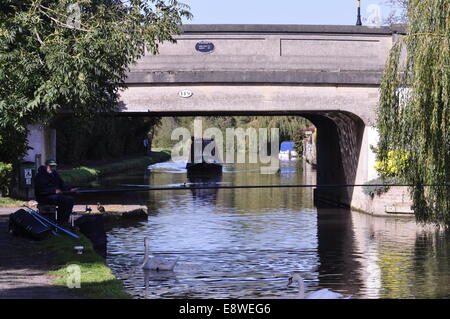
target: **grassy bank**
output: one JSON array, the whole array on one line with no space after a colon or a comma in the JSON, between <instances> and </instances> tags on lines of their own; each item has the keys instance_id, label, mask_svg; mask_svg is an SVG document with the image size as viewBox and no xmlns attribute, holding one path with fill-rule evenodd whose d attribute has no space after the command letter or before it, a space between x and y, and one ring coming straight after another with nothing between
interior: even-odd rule
<instances>
[{"instance_id":1,"label":"grassy bank","mask_svg":"<svg viewBox=\"0 0 450 319\"><path fill-rule=\"evenodd\" d=\"M83 166L64 171L60 171L60 175L66 183L75 185L92 181L95 181L98 177L135 168L142 167L156 163L165 161L170 159L170 150L161 150L163 151L153 153L152 155L134 159L129 159L107 164L88 167Z\"/></svg>"},{"instance_id":2,"label":"grassy bank","mask_svg":"<svg viewBox=\"0 0 450 319\"><path fill-rule=\"evenodd\" d=\"M125 292L121 281L114 276L106 265L104 260L94 252L92 245L88 239L79 233L80 239L76 240L66 236L54 236L42 242L43 248L51 254L53 263L58 269L49 273L56 276L54 283L56 285L66 286L70 275L71 275L67 270L67 266L75 264L79 266L81 271L81 287L72 289L75 294L82 297L98 299L113 298L128 299L132 296ZM76 254L73 247L79 245L85 246L83 255Z\"/></svg>"},{"instance_id":3,"label":"grassy bank","mask_svg":"<svg viewBox=\"0 0 450 319\"><path fill-rule=\"evenodd\" d=\"M0 207L13 207L20 206L22 205L24 201L11 198L7 197L0 197Z\"/></svg>"}]
</instances>

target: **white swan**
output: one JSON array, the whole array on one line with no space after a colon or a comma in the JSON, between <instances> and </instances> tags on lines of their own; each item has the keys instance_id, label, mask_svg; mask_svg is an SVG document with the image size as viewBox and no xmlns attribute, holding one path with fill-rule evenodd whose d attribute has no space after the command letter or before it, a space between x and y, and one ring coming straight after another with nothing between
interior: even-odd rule
<instances>
[{"instance_id":1,"label":"white swan","mask_svg":"<svg viewBox=\"0 0 450 319\"><path fill-rule=\"evenodd\" d=\"M144 239L145 252L143 264L142 263L141 268L149 270L164 271L172 271L174 268L179 258L178 256L175 260L171 260L161 257L149 257L148 250L149 245L147 236Z\"/></svg>"},{"instance_id":2,"label":"white swan","mask_svg":"<svg viewBox=\"0 0 450 319\"><path fill-rule=\"evenodd\" d=\"M352 297L350 296L345 296L339 293L331 291L332 290L327 289L323 289L316 291L310 293L305 295L305 286L304 282L302 278L299 274L295 273L293 273L289 278L288 282L288 286L294 282L298 282L299 286L299 298L302 299L349 299Z\"/></svg>"}]
</instances>

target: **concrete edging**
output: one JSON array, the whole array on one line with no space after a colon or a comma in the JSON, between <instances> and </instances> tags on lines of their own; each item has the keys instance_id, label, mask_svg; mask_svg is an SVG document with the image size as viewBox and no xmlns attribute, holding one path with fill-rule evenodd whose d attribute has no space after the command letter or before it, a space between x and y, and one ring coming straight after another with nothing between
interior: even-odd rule
<instances>
[{"instance_id":1,"label":"concrete edging","mask_svg":"<svg viewBox=\"0 0 450 319\"><path fill-rule=\"evenodd\" d=\"M321 33L344 34L377 34L384 35L398 33L405 33L405 25L395 24L388 26L373 27L367 26L345 25L317 25L283 24L185 24L180 27L180 31L187 34L192 33Z\"/></svg>"},{"instance_id":2,"label":"concrete edging","mask_svg":"<svg viewBox=\"0 0 450 319\"><path fill-rule=\"evenodd\" d=\"M327 72L290 70L286 71L215 71L173 71L169 70L165 71L143 70L141 72L133 71L127 74L126 84L149 84L156 85L160 83L187 83L191 84L196 83L202 84L203 83L232 83L236 84L241 83L263 83L267 85L271 83L319 84L362 85L378 86L381 82L382 70L378 71L325 71Z\"/></svg>"}]
</instances>

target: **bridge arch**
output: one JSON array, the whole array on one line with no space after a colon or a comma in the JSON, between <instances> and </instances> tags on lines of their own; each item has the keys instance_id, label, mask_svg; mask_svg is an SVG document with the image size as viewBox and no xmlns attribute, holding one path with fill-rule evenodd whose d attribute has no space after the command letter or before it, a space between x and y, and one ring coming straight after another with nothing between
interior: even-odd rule
<instances>
[{"instance_id":1,"label":"bridge arch","mask_svg":"<svg viewBox=\"0 0 450 319\"><path fill-rule=\"evenodd\" d=\"M149 105L144 103L141 110L134 109L134 112L127 112L126 115L146 116L150 114L160 116L208 116L241 115L282 116L301 116L312 122L317 129L317 184L348 184L363 183L367 181L368 164L363 154L368 149L364 149L364 137L367 141L367 124L357 115L348 111L336 110L319 111L315 110L306 110L298 105L294 107L298 110L285 111L279 110L273 111L258 110L257 105L237 108L233 110L221 111L201 110L183 107L178 111L174 111L169 108L155 112L145 108ZM338 188L315 189L315 199L320 201L347 206L352 206L354 187L340 187Z\"/></svg>"}]
</instances>

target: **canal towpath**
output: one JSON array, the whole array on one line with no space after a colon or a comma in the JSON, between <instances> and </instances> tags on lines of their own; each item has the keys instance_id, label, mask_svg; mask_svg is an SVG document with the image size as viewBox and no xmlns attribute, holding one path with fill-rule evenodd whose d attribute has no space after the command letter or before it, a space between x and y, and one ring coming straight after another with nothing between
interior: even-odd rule
<instances>
[{"instance_id":1,"label":"canal towpath","mask_svg":"<svg viewBox=\"0 0 450 319\"><path fill-rule=\"evenodd\" d=\"M8 233L8 224L9 214L17 210L19 207L5 207L0 209L0 299L79 299L80 297L66 287L53 285L54 277L47 273L54 268L51 262L51 256L47 251L43 250L41 246L38 242L22 237L13 236Z\"/></svg>"}]
</instances>

